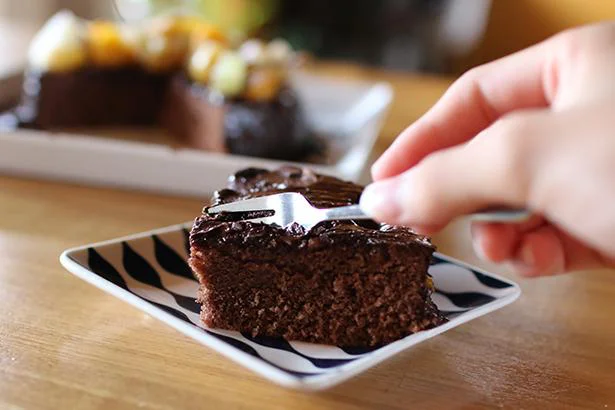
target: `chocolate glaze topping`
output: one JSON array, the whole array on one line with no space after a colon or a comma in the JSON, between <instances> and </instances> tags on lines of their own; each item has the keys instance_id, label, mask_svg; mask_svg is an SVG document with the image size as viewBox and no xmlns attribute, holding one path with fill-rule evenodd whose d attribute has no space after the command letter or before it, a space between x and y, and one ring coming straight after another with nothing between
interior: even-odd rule
<instances>
[{"instance_id":1,"label":"chocolate glaze topping","mask_svg":"<svg viewBox=\"0 0 615 410\"><path fill-rule=\"evenodd\" d=\"M360 243L382 242L404 244L413 243L429 252L433 252L433 247L427 238L416 234L408 228L391 226L377 223L373 221L330 221L319 224L307 232L301 226L294 224L284 229L273 226L241 220L232 220L225 214L208 215L205 207L202 215L196 219L191 236L191 242L215 240L243 242L249 237L260 236L262 246L276 246L281 238L290 245L293 240L300 240L311 246L325 245L333 241L350 241ZM317 174L308 169L288 166L272 171L256 168L245 169L230 177L227 188L214 193L212 206L260 196L284 192L300 192L316 207L331 207L358 204L363 187L356 184L328 176Z\"/></svg>"},{"instance_id":2,"label":"chocolate glaze topping","mask_svg":"<svg viewBox=\"0 0 615 410\"><path fill-rule=\"evenodd\" d=\"M237 200L283 192L298 192L302 194L316 207L330 207L357 204L363 188L358 185L327 176L318 175L311 170L287 166L272 172L263 169L249 168L238 172L229 179L228 188L215 194L217 204L232 202Z\"/></svg>"}]
</instances>

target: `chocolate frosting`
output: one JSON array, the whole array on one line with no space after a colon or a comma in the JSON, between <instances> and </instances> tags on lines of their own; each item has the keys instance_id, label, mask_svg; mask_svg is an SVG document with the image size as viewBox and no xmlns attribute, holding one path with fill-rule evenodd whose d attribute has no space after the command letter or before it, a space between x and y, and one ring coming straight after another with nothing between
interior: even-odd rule
<instances>
[{"instance_id":1,"label":"chocolate frosting","mask_svg":"<svg viewBox=\"0 0 615 410\"><path fill-rule=\"evenodd\" d=\"M296 224L284 228L241 220L233 220L226 214L207 215L207 206L196 220L192 231L191 242L217 240L245 242L259 236L264 247L271 243L273 247L282 237L289 245L294 239L313 245L325 245L333 241L348 241L368 243L381 242L416 245L431 253L434 249L428 238L416 234L409 228L384 225L369 220L353 221L329 221L320 223L309 231ZM286 166L273 171L257 168L249 168L238 172L229 178L227 188L214 193L212 206L260 196L284 192L298 192L304 195L314 206L323 208L357 204L363 189L362 186L332 177L318 174L309 169Z\"/></svg>"}]
</instances>

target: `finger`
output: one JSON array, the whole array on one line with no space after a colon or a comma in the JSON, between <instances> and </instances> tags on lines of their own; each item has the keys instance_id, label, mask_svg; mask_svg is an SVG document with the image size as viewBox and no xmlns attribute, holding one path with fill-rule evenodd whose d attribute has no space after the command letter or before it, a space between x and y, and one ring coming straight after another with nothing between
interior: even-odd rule
<instances>
[{"instance_id":1,"label":"finger","mask_svg":"<svg viewBox=\"0 0 615 410\"><path fill-rule=\"evenodd\" d=\"M475 252L481 259L498 263L512 259L515 250L519 239L519 235L516 228L512 225L508 224L484 224L484 226L472 226L472 242Z\"/></svg>"},{"instance_id":2,"label":"finger","mask_svg":"<svg viewBox=\"0 0 615 410\"><path fill-rule=\"evenodd\" d=\"M615 267L615 260L599 253L567 233L552 225L545 225L534 231L523 234L519 241L519 246L512 261L513 268L521 275L530 277L551 275L574 271Z\"/></svg>"},{"instance_id":3,"label":"finger","mask_svg":"<svg viewBox=\"0 0 615 410\"><path fill-rule=\"evenodd\" d=\"M512 264L513 268L521 275L530 277L552 275L563 273L566 268L566 257L564 245L558 232L553 226L542 226L536 230L524 234L521 240Z\"/></svg>"},{"instance_id":4,"label":"finger","mask_svg":"<svg viewBox=\"0 0 615 410\"><path fill-rule=\"evenodd\" d=\"M551 225L535 225L540 221L537 219L529 224L514 225L502 224L474 224L472 231L475 246L478 254L484 258L493 262L501 262L510 261L513 269L520 275L530 277L552 275L572 270L587 269L607 266L596 253L586 246Z\"/></svg>"},{"instance_id":5,"label":"finger","mask_svg":"<svg viewBox=\"0 0 615 410\"><path fill-rule=\"evenodd\" d=\"M531 176L535 176L534 148L553 138L549 130L554 126L548 112L536 112L515 115L499 121L484 131L469 144L446 149L432 154L415 167L396 177L373 183L366 188L361 197L361 205L366 212L376 219L392 224L413 226L418 225L446 225L453 219L471 212L493 206L504 206L521 207L526 206Z\"/></svg>"},{"instance_id":6,"label":"finger","mask_svg":"<svg viewBox=\"0 0 615 410\"><path fill-rule=\"evenodd\" d=\"M535 215L529 221L518 224L473 223L471 227L474 248L480 258L494 262L502 262L509 261L516 272L521 275L529 277L551 275L564 272L601 268L610 268L615 267L615 259L596 250L562 229L550 224L539 215Z\"/></svg>"},{"instance_id":7,"label":"finger","mask_svg":"<svg viewBox=\"0 0 615 410\"><path fill-rule=\"evenodd\" d=\"M440 100L420 119L401 133L394 143L375 163L372 168L372 178L377 181L397 175L415 165L430 153L445 148L454 146L470 139L508 112L524 108L547 106L555 92L552 79L557 77L557 61L553 56L551 39L515 54L469 71L453 84Z\"/></svg>"},{"instance_id":8,"label":"finger","mask_svg":"<svg viewBox=\"0 0 615 410\"><path fill-rule=\"evenodd\" d=\"M538 215L533 215L529 220L522 223L511 224L503 223L489 223L475 222L471 224L472 241L475 252L481 259L493 262L503 262L513 259L522 237L525 233L532 231L536 229L545 223L544 219Z\"/></svg>"}]
</instances>

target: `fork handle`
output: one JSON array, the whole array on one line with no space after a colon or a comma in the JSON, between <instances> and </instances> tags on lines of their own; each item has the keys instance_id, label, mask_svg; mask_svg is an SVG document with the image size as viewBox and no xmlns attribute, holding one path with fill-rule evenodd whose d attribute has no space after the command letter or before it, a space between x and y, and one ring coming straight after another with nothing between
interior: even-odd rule
<instances>
[{"instance_id":1,"label":"fork handle","mask_svg":"<svg viewBox=\"0 0 615 410\"><path fill-rule=\"evenodd\" d=\"M528 220L531 215L530 211L523 209L490 209L477 212L468 215L473 221L490 222L513 223L520 223ZM363 212L359 205L350 205L341 207L331 208L324 210L324 220L330 220L366 219L372 219Z\"/></svg>"},{"instance_id":2,"label":"fork handle","mask_svg":"<svg viewBox=\"0 0 615 410\"><path fill-rule=\"evenodd\" d=\"M473 213L468 216L474 221L481 222L515 223L521 223L529 220L532 215L531 211L522 208L520 209L490 209Z\"/></svg>"},{"instance_id":3,"label":"fork handle","mask_svg":"<svg viewBox=\"0 0 615 410\"><path fill-rule=\"evenodd\" d=\"M337 220L360 219L372 219L363 212L359 205L349 205L351 206L346 206L331 208L324 210L324 220Z\"/></svg>"}]
</instances>

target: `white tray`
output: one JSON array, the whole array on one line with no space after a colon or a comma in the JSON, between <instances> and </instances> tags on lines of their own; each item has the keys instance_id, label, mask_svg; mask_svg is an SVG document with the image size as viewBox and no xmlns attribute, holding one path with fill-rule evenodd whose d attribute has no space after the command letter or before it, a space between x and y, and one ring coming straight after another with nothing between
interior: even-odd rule
<instances>
[{"instance_id":1,"label":"white tray","mask_svg":"<svg viewBox=\"0 0 615 410\"><path fill-rule=\"evenodd\" d=\"M290 162L286 162L184 149L175 149L168 145L95 136L90 133L67 134L25 130L0 132L0 173L158 192L170 194L200 197L224 185L228 176L237 170L248 166L273 167ZM315 130L327 136L332 153L328 165L310 165L318 171L350 180L359 181L363 173L393 97L392 87L385 83L366 83L319 77L304 73L297 73L292 80L304 104L308 120ZM16 99L19 94L21 73L17 73L0 79L0 104Z\"/></svg>"}]
</instances>

